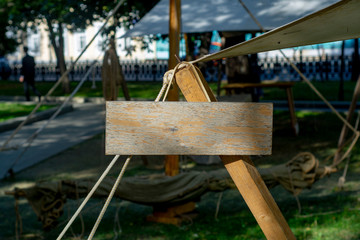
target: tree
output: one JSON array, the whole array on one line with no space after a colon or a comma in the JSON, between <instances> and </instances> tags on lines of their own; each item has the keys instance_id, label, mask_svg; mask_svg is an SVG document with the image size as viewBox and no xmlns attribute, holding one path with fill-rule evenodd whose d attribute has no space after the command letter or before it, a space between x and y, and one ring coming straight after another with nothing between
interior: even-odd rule
<instances>
[{"instance_id":1,"label":"tree","mask_svg":"<svg viewBox=\"0 0 360 240\"><path fill-rule=\"evenodd\" d=\"M0 31L0 56L4 56L7 54L14 52L16 49L17 43L16 39L14 35L10 35L7 31L3 31L9 28L9 8L12 8L11 3L2 0L1 2L0 0L0 29L2 29L2 31Z\"/></svg>"},{"instance_id":2,"label":"tree","mask_svg":"<svg viewBox=\"0 0 360 240\"><path fill-rule=\"evenodd\" d=\"M70 31L75 31L84 29L95 21L104 19L117 3L115 2L97 0L81 0L77 1L69 0L49 0L45 1L41 0L0 0L1 1L11 2L13 7L11 8L10 20L19 24L13 26L13 31L24 30L29 27L35 27L42 23L46 25L49 33L49 37L57 59L57 65L62 75L66 70L66 66L64 56L64 40L63 35L65 27ZM116 15L117 25L128 26L132 25L140 16L148 11L158 1L149 1L143 0L139 1L131 0L127 0L119 10L118 14ZM66 93L70 91L69 86L69 78L63 79L63 91ZM111 32L111 26L107 32Z\"/></svg>"}]
</instances>

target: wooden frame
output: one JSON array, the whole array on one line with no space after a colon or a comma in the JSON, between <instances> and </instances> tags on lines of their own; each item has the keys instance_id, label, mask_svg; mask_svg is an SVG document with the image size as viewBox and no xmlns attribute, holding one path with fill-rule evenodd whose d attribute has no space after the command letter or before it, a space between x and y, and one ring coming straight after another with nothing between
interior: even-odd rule
<instances>
[{"instance_id":1,"label":"wooden frame","mask_svg":"<svg viewBox=\"0 0 360 240\"><path fill-rule=\"evenodd\" d=\"M295 239L295 237L270 193L257 170L254 166L249 156L245 155L220 155L221 159L244 199L265 235L267 239ZM199 70L191 65L187 65L175 73L176 82L188 102L207 102L216 101L215 97L200 73ZM139 124L130 121L130 125ZM119 119L119 121L124 121L123 119Z\"/></svg>"},{"instance_id":2,"label":"wooden frame","mask_svg":"<svg viewBox=\"0 0 360 240\"><path fill-rule=\"evenodd\" d=\"M272 239L276 240L285 239L296 239L281 212L262 179L259 173L253 164L249 156L239 155L237 156L220 156L226 168L251 211L267 239ZM216 101L216 99L205 80L198 69L188 65L177 72L175 76L177 84L185 97L187 101L201 102Z\"/></svg>"}]
</instances>

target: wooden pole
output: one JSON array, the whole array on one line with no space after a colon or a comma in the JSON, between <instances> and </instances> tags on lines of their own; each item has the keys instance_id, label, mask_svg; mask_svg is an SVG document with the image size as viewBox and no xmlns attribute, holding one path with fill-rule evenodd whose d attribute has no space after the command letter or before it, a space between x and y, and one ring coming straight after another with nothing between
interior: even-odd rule
<instances>
[{"instance_id":1,"label":"wooden pole","mask_svg":"<svg viewBox=\"0 0 360 240\"><path fill-rule=\"evenodd\" d=\"M176 66L177 62L176 56L179 56L180 33L181 25L181 0L169 0L169 53L168 70L172 69ZM165 174L168 176L176 176L179 172L179 156L175 155L166 155L165 158ZM179 101L179 90L175 82L173 86L169 91L167 99L169 101Z\"/></svg>"},{"instance_id":2,"label":"wooden pole","mask_svg":"<svg viewBox=\"0 0 360 240\"><path fill-rule=\"evenodd\" d=\"M180 35L181 23L181 0L168 0L170 1L169 8L169 14L170 12L169 19L169 55L168 68L169 70L174 69L178 62L175 56L179 56ZM178 101L179 99L179 92L178 88L175 83L174 86L169 92L167 100L172 101Z\"/></svg>"},{"instance_id":3,"label":"wooden pole","mask_svg":"<svg viewBox=\"0 0 360 240\"><path fill-rule=\"evenodd\" d=\"M257 170L254 166L249 156L220 156L226 168L244 199L258 223L265 235L267 239L296 239L292 232L281 212ZM192 102L200 102L217 101L214 95L198 69L195 70L199 73L196 74L190 66L179 70L176 74L176 80L179 87L187 101ZM200 76L201 79L197 79L196 75Z\"/></svg>"}]
</instances>

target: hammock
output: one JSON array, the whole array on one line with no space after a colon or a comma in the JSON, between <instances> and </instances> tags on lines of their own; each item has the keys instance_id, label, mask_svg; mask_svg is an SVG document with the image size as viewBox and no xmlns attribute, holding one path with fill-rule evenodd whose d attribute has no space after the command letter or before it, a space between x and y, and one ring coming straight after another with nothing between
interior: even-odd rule
<instances>
[{"instance_id":1,"label":"hammock","mask_svg":"<svg viewBox=\"0 0 360 240\"><path fill-rule=\"evenodd\" d=\"M185 172L175 176L154 175L143 177L132 177L124 178L121 182L115 193L115 197L136 203L153 206L169 207L182 204L191 201L199 201L202 195L209 191L216 192L227 190L236 187L228 173L225 169L221 169L208 172ZM8 193L17 197L25 197L42 223L44 229L49 229L57 225L57 220L62 214L64 205L67 199L76 199L85 197L91 189L97 179L88 179L86 180L64 180L56 182L38 182L34 187L23 189L16 189L12 192ZM314 182L335 171L335 169L324 166L319 166L319 162L311 153L305 152L297 155L287 163L264 169L258 169L266 185L270 188L280 185L293 194L298 195L303 189L310 188ZM114 177L106 177L102 183L96 191L93 196L102 200L107 197L115 181Z\"/></svg>"}]
</instances>

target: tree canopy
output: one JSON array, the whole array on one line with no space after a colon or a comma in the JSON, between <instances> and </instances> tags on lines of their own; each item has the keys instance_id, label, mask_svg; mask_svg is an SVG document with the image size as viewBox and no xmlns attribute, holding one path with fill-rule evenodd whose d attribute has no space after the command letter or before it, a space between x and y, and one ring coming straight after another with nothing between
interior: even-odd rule
<instances>
[{"instance_id":1,"label":"tree canopy","mask_svg":"<svg viewBox=\"0 0 360 240\"><path fill-rule=\"evenodd\" d=\"M71 31L82 30L91 25L96 21L100 21L104 19L116 5L117 1L87 0L81 0L77 1L69 0L0 0L0 26L4 25L16 35L21 30L26 33L27 28L32 28L35 30L38 25L42 23L46 25L51 43L54 49L57 60L58 67L61 73L66 72L66 67L64 57L64 43L63 34L65 28ZM109 25L105 34L109 33L114 30L116 26L128 27L134 24L137 20L154 6L159 1L133 0L126 0L117 13L113 24ZM4 37L5 33L1 33L0 40L5 39L8 45L12 42ZM65 84L63 88L65 92L69 91ZM10 53L13 49L8 48ZM18 44L22 43L20 38Z\"/></svg>"},{"instance_id":2,"label":"tree canopy","mask_svg":"<svg viewBox=\"0 0 360 240\"><path fill-rule=\"evenodd\" d=\"M16 48L17 42L16 43L16 38L14 35L7 33L6 29L8 28L9 22L9 8L11 8L11 4L10 4L6 1L5 1L0 0L0 29L2 29L2 31L0 31L0 56L3 56L10 53L14 52Z\"/></svg>"}]
</instances>

